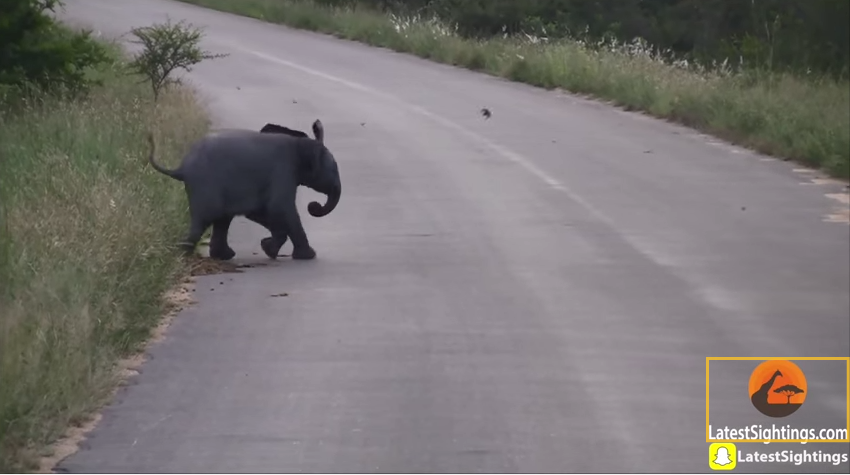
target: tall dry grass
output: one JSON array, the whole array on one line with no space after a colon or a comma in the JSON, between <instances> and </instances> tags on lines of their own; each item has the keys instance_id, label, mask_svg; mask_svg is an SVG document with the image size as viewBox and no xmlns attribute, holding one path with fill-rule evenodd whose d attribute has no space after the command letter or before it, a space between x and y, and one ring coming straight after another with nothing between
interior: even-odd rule
<instances>
[{"instance_id":1,"label":"tall dry grass","mask_svg":"<svg viewBox=\"0 0 850 475\"><path fill-rule=\"evenodd\" d=\"M850 178L850 84L816 76L803 77L742 68L734 62L708 66L678 61L640 41L628 43L604 42L592 43L571 39L553 41L531 36L504 37L481 41L465 39L456 34L457 30L433 18L389 16L363 8L328 8L306 0L180 0L186 2L300 28L322 32L500 76L534 85L592 95L631 109L640 110L662 118L671 119L742 145L821 169L835 177Z\"/></svg>"},{"instance_id":2,"label":"tall dry grass","mask_svg":"<svg viewBox=\"0 0 850 475\"><path fill-rule=\"evenodd\" d=\"M103 402L115 385L117 359L138 349L163 313L162 294L184 275L183 262L173 250L185 231L186 201L182 186L155 173L146 163L148 148L144 132L154 127L163 161L174 163L191 142L209 129L206 113L189 88L172 89L155 107L148 87L125 73L120 61L96 72L106 82L83 101L30 96L11 111L0 112L0 472L32 469L40 449Z\"/></svg>"}]
</instances>

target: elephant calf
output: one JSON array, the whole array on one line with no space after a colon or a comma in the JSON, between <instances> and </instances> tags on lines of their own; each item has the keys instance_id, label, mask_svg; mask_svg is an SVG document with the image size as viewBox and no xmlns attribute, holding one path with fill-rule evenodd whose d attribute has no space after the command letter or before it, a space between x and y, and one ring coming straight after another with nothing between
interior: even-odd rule
<instances>
[{"instance_id":1,"label":"elephant calf","mask_svg":"<svg viewBox=\"0 0 850 475\"><path fill-rule=\"evenodd\" d=\"M264 127L265 132L245 130L231 130L208 136L195 143L183 158L179 167L173 170L165 169L155 161L156 145L152 132L148 137L151 148L149 162L157 171L184 183L189 203L190 223L188 235L182 246L187 253L192 253L205 230L212 225L213 229L210 245L210 257L227 261L236 255L227 243L227 234L233 217L240 215L266 227L273 235L260 241L262 248L269 258L275 259L288 236L293 244L292 259L313 259L317 255L309 243L296 208L295 198L297 187L303 185L328 196L325 206L315 201L308 204L308 212L315 217L323 217L335 209L341 196L341 182L335 158L323 143L323 126L317 119L313 125L314 139L301 132L270 124Z\"/></svg>"}]
</instances>

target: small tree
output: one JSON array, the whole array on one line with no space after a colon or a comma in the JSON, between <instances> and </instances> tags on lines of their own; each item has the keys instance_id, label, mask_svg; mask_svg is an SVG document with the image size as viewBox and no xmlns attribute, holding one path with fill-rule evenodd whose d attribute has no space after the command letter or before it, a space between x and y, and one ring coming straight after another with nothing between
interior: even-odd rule
<instances>
[{"instance_id":1,"label":"small tree","mask_svg":"<svg viewBox=\"0 0 850 475\"><path fill-rule=\"evenodd\" d=\"M792 397L800 393L803 393L804 391L796 386L791 384L785 385L774 390L775 393L783 395L787 397L787 404L789 404Z\"/></svg>"},{"instance_id":2,"label":"small tree","mask_svg":"<svg viewBox=\"0 0 850 475\"><path fill-rule=\"evenodd\" d=\"M224 54L215 54L202 50L198 45L203 35L202 30L184 22L172 23L169 18L165 23L131 29L131 33L137 38L131 42L144 46L143 51L136 55L129 65L133 71L143 76L150 82L155 100L159 97L161 91L170 84L179 82L179 79L172 78L171 74L178 69L182 69L188 72L192 70L192 66L204 60L228 56Z\"/></svg>"}]
</instances>

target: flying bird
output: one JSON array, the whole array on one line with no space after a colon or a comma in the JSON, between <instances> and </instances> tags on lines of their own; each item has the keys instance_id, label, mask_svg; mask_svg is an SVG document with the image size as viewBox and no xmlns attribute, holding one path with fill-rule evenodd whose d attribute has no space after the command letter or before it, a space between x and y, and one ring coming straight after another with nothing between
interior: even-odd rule
<instances>
[{"instance_id":1,"label":"flying bird","mask_svg":"<svg viewBox=\"0 0 850 475\"><path fill-rule=\"evenodd\" d=\"M482 108L480 112L485 118L485 120L490 118L492 114L491 114L490 110L486 108Z\"/></svg>"}]
</instances>

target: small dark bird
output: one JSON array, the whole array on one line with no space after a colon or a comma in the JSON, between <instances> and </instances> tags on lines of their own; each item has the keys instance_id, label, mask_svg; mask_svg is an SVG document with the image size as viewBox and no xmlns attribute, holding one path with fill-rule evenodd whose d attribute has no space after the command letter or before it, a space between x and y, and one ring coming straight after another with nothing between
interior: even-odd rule
<instances>
[{"instance_id":1,"label":"small dark bird","mask_svg":"<svg viewBox=\"0 0 850 475\"><path fill-rule=\"evenodd\" d=\"M485 117L485 120L490 118L492 114L491 114L490 110L486 108L482 108L481 110L481 114Z\"/></svg>"}]
</instances>

